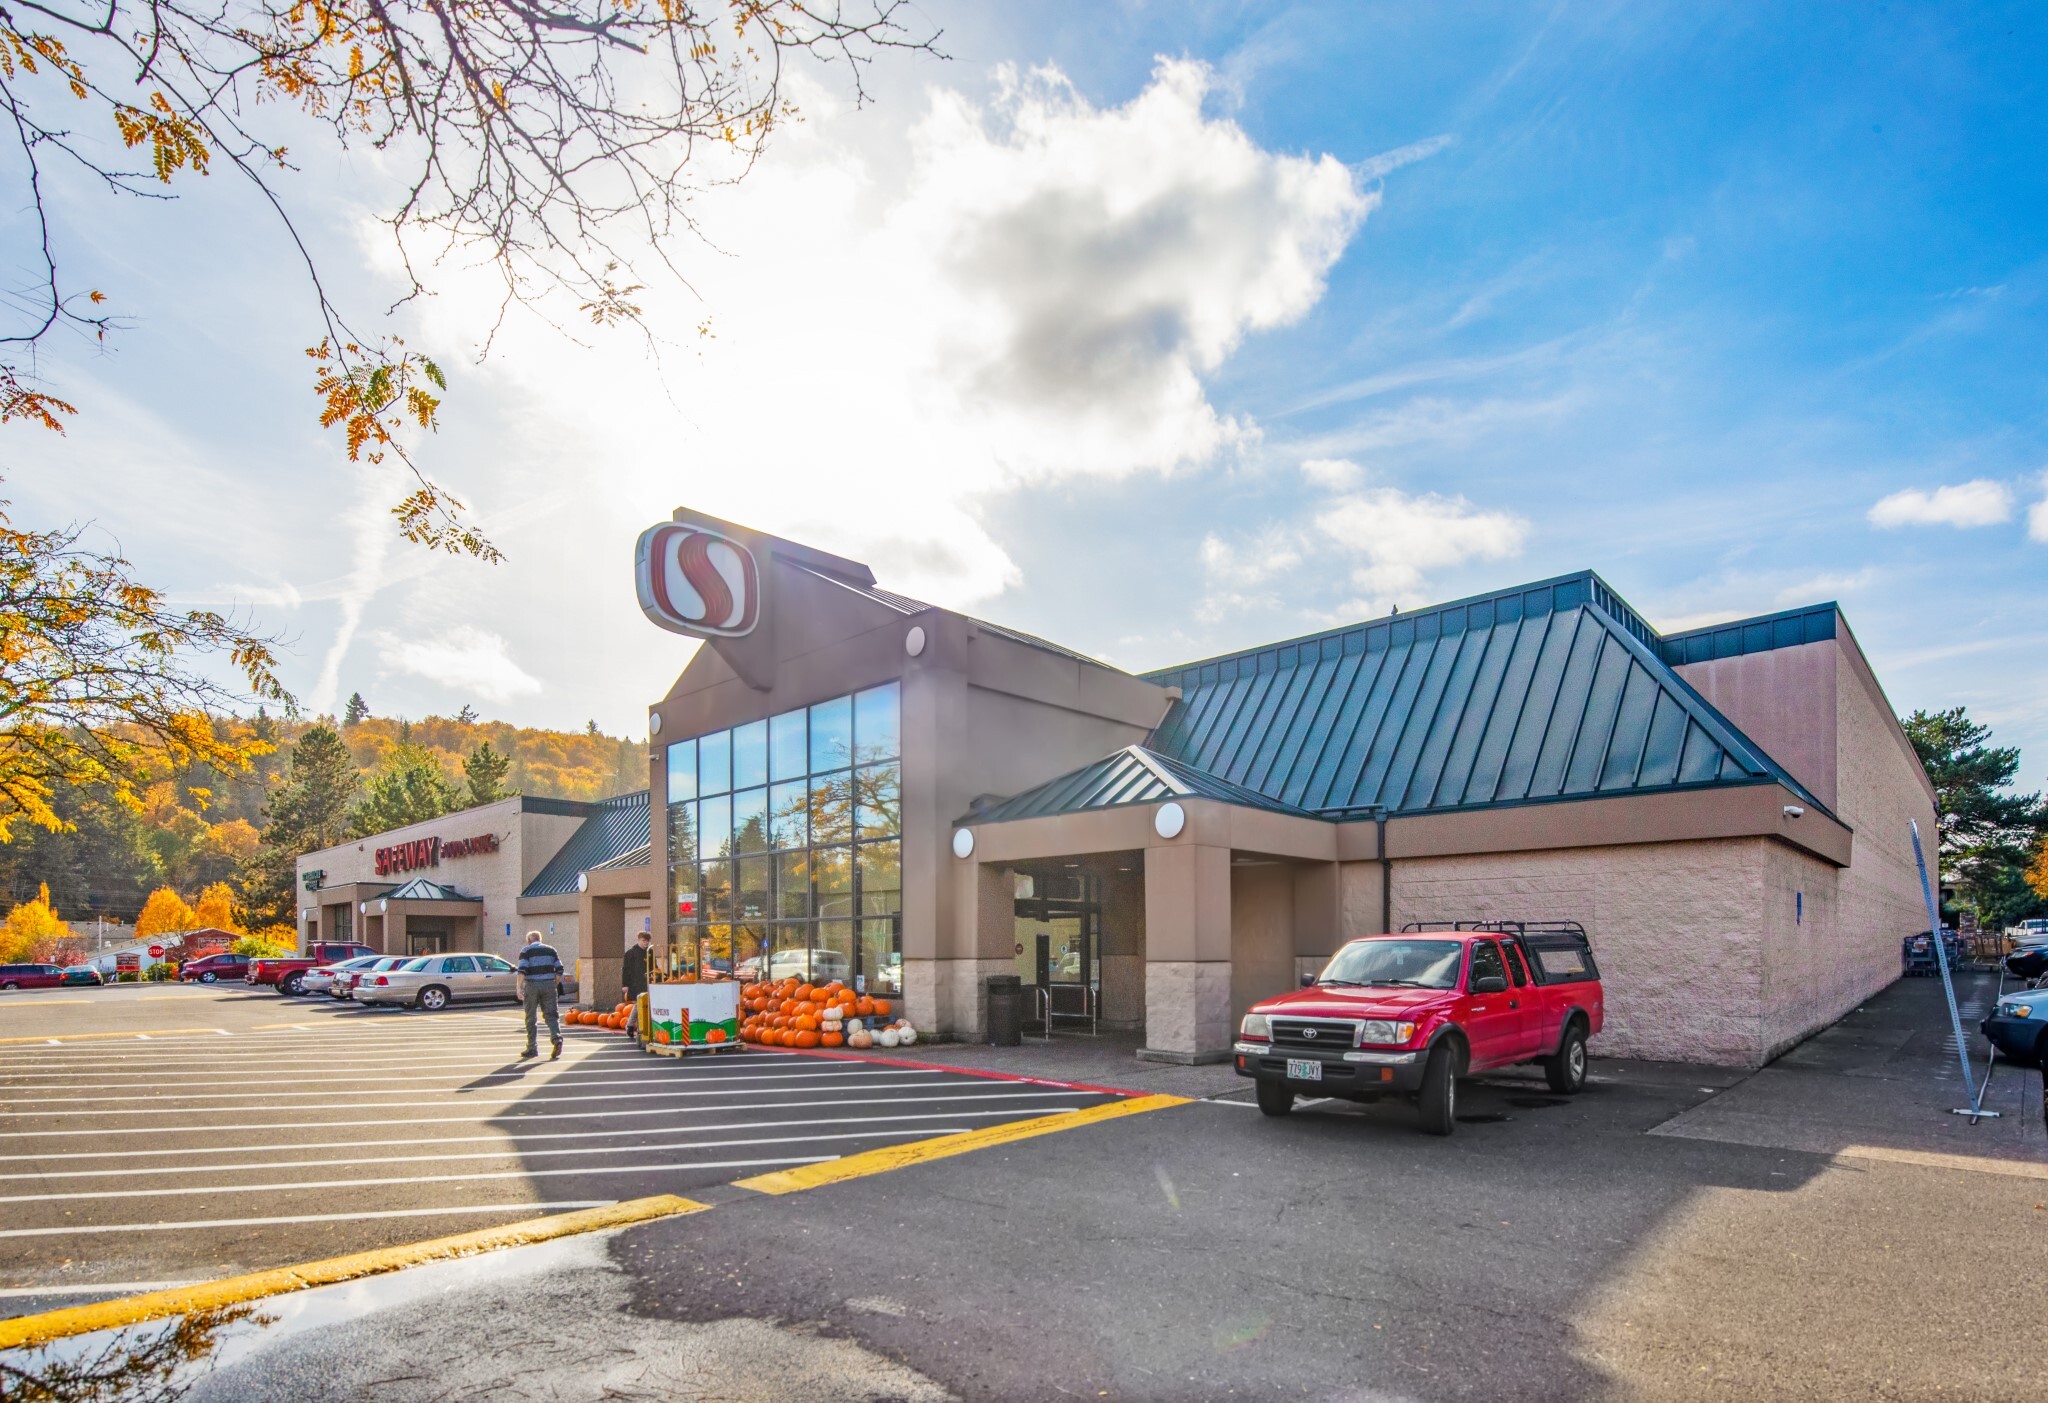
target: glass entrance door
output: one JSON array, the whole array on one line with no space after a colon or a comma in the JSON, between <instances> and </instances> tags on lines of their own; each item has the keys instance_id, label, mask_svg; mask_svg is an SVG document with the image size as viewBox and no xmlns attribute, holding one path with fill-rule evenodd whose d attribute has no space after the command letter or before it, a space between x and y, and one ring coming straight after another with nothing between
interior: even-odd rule
<instances>
[{"instance_id":1,"label":"glass entrance door","mask_svg":"<svg viewBox=\"0 0 2048 1403\"><path fill-rule=\"evenodd\" d=\"M1040 995L1026 995L1026 1021L1037 1021L1049 1008L1056 1026L1064 1020L1082 1019L1092 1023L1100 986L1100 902L1094 878L1076 877L1060 882L1055 889L1066 888L1075 894L1019 896L1015 901L1016 971L1023 985L1045 991Z\"/></svg>"}]
</instances>

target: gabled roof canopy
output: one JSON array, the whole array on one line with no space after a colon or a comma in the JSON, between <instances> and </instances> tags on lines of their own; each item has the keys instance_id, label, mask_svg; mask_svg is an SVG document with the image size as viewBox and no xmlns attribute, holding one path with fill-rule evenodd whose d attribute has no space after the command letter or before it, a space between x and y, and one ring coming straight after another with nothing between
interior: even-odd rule
<instances>
[{"instance_id":1,"label":"gabled roof canopy","mask_svg":"<svg viewBox=\"0 0 2048 1403\"><path fill-rule=\"evenodd\" d=\"M965 822L984 823L1157 802L1178 798L1203 798L1306 817L1316 816L1137 745L1133 745L970 816Z\"/></svg>"},{"instance_id":2,"label":"gabled roof canopy","mask_svg":"<svg viewBox=\"0 0 2048 1403\"><path fill-rule=\"evenodd\" d=\"M413 879L386 893L382 899L414 902L425 901L440 901L474 903L482 899L461 892L455 888L423 877Z\"/></svg>"}]
</instances>

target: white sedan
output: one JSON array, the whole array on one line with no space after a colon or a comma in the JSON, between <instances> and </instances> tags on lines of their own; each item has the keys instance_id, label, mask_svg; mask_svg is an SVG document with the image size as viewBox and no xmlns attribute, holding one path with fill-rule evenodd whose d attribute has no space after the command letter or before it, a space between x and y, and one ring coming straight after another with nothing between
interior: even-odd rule
<instances>
[{"instance_id":1,"label":"white sedan","mask_svg":"<svg viewBox=\"0 0 2048 1403\"><path fill-rule=\"evenodd\" d=\"M305 994L332 993L338 982L345 985L347 975L355 971L366 969L384 957L372 955L358 957L328 965L317 966L305 972L301 979L301 992Z\"/></svg>"}]
</instances>

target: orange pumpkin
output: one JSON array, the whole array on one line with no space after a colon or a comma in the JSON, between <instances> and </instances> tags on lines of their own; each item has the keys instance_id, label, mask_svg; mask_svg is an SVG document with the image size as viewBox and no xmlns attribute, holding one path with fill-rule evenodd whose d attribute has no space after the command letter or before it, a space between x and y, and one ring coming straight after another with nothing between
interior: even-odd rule
<instances>
[{"instance_id":1,"label":"orange pumpkin","mask_svg":"<svg viewBox=\"0 0 2048 1403\"><path fill-rule=\"evenodd\" d=\"M892 1003L886 999L877 999L873 1001L874 1006L873 1012L876 1017L887 1017L892 1015Z\"/></svg>"},{"instance_id":2,"label":"orange pumpkin","mask_svg":"<svg viewBox=\"0 0 2048 1403\"><path fill-rule=\"evenodd\" d=\"M799 986L795 996L798 1000L805 1001L811 1000L816 992L812 985L806 983Z\"/></svg>"},{"instance_id":3,"label":"orange pumpkin","mask_svg":"<svg viewBox=\"0 0 2048 1403\"><path fill-rule=\"evenodd\" d=\"M721 1028L712 1028L705 1034L705 1042L710 1043L723 1043L728 1040L726 1032Z\"/></svg>"},{"instance_id":4,"label":"orange pumpkin","mask_svg":"<svg viewBox=\"0 0 2048 1403\"><path fill-rule=\"evenodd\" d=\"M806 1030L795 1033L795 1046L802 1048L817 1048L820 1044L821 1036L817 1031Z\"/></svg>"},{"instance_id":5,"label":"orange pumpkin","mask_svg":"<svg viewBox=\"0 0 2048 1403\"><path fill-rule=\"evenodd\" d=\"M844 1035L840 1033L827 1031L820 1034L820 1042L822 1046L829 1048L836 1048L842 1046L845 1040Z\"/></svg>"},{"instance_id":6,"label":"orange pumpkin","mask_svg":"<svg viewBox=\"0 0 2048 1403\"><path fill-rule=\"evenodd\" d=\"M861 996L856 999L855 1009L858 1016L865 1017L873 1015L876 1011L874 1001L870 997Z\"/></svg>"},{"instance_id":7,"label":"orange pumpkin","mask_svg":"<svg viewBox=\"0 0 2048 1403\"><path fill-rule=\"evenodd\" d=\"M793 1020L794 1026L801 1031L816 1031L819 1026L819 1020L809 1015L802 1015Z\"/></svg>"}]
</instances>

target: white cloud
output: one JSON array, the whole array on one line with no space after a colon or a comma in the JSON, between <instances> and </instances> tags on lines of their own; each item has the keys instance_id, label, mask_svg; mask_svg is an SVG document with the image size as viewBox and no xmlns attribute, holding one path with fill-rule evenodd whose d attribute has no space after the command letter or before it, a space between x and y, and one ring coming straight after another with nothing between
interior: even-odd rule
<instances>
[{"instance_id":1,"label":"white cloud","mask_svg":"<svg viewBox=\"0 0 2048 1403\"><path fill-rule=\"evenodd\" d=\"M2028 511L2028 532L2030 539L2036 542L2048 543L2048 495L2044 495L2043 499L2031 505ZM2048 471L2041 475L2040 484L2048 492Z\"/></svg>"},{"instance_id":2,"label":"white cloud","mask_svg":"<svg viewBox=\"0 0 2048 1403\"><path fill-rule=\"evenodd\" d=\"M1210 578L1233 585L1257 585L1285 572L1301 562L1301 552L1291 533L1282 528L1269 527L1246 545L1233 546L1214 534L1206 536L1200 549L1202 564Z\"/></svg>"},{"instance_id":3,"label":"white cloud","mask_svg":"<svg viewBox=\"0 0 2048 1403\"><path fill-rule=\"evenodd\" d=\"M1988 479L1978 479L1960 484L1939 486L1931 491L1910 488L1886 496L1870 508L1867 517L1871 524L1885 530L1915 525L1945 525L1958 528L1971 528L1998 524L2011 518L2014 497L2009 487Z\"/></svg>"},{"instance_id":4,"label":"white cloud","mask_svg":"<svg viewBox=\"0 0 2048 1403\"><path fill-rule=\"evenodd\" d=\"M539 693L542 684L513 661L507 641L499 634L470 625L460 625L432 638L403 638L383 631L372 636L385 670L421 678L460 698L473 696L501 703L519 696Z\"/></svg>"},{"instance_id":5,"label":"white cloud","mask_svg":"<svg viewBox=\"0 0 2048 1403\"><path fill-rule=\"evenodd\" d=\"M1343 459L1318 459L1305 460L1300 466L1303 476L1318 487L1333 491L1347 490L1359 484L1363 478L1363 470L1354 462Z\"/></svg>"},{"instance_id":6,"label":"white cloud","mask_svg":"<svg viewBox=\"0 0 2048 1403\"><path fill-rule=\"evenodd\" d=\"M1508 559L1521 554L1530 523L1509 513L1477 510L1462 496L1446 497L1433 493L1411 495L1387 486L1336 497L1317 514L1314 525L1329 540L1362 562L1352 570L1352 583L1367 593L1363 612L1379 612L1389 605L1412 605L1430 602L1421 591L1428 571L1478 560Z\"/></svg>"}]
</instances>

